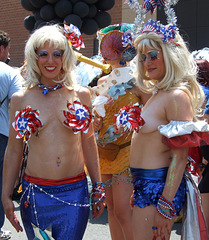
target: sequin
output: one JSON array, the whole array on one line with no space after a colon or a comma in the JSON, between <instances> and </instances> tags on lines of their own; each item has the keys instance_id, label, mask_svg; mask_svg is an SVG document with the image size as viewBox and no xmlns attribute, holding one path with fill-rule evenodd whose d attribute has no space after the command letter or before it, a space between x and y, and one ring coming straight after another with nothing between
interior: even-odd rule
<instances>
[{"instance_id":1,"label":"sequin","mask_svg":"<svg viewBox=\"0 0 209 240\"><path fill-rule=\"evenodd\" d=\"M28 239L34 239L35 235L33 224L39 229L43 231L51 225L52 231L52 235L53 239L60 240L78 240L82 239L88 220L89 214L89 199L87 182L86 177L85 179L77 182L55 186L48 186L32 184L23 179L23 196L21 200L21 213L22 219L24 226ZM30 203L26 209L24 205L26 201Z\"/></svg>"},{"instance_id":2,"label":"sequin","mask_svg":"<svg viewBox=\"0 0 209 240\"><path fill-rule=\"evenodd\" d=\"M140 207L140 208L144 208L147 206L152 205L156 207L160 196L162 194L164 187L167 174L168 168L151 169L131 168L130 167L133 177L133 184L135 192L134 193L134 205ZM184 178L183 178L180 185L178 190L173 200L174 206L178 216L185 202L186 198L186 183Z\"/></svg>"}]
</instances>

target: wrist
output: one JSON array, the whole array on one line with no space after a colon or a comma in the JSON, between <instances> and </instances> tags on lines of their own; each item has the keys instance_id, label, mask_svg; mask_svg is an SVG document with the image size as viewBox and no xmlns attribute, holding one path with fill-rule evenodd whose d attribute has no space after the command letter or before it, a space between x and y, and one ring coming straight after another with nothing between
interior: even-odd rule
<instances>
[{"instance_id":1,"label":"wrist","mask_svg":"<svg viewBox=\"0 0 209 240\"><path fill-rule=\"evenodd\" d=\"M103 202L105 198L105 191L104 187L103 182L96 182L92 184L92 188L91 199L92 199L91 204L97 204L99 202Z\"/></svg>"}]
</instances>

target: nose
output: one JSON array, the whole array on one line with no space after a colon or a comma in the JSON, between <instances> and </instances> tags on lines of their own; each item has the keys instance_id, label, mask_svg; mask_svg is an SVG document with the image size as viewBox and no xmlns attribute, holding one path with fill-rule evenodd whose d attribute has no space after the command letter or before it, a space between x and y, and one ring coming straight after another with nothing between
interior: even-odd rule
<instances>
[{"instance_id":1,"label":"nose","mask_svg":"<svg viewBox=\"0 0 209 240\"><path fill-rule=\"evenodd\" d=\"M146 57L145 61L144 62L144 66L148 66L150 64L151 60L149 57Z\"/></svg>"},{"instance_id":2,"label":"nose","mask_svg":"<svg viewBox=\"0 0 209 240\"><path fill-rule=\"evenodd\" d=\"M53 54L48 54L48 62L52 62L53 60Z\"/></svg>"}]
</instances>

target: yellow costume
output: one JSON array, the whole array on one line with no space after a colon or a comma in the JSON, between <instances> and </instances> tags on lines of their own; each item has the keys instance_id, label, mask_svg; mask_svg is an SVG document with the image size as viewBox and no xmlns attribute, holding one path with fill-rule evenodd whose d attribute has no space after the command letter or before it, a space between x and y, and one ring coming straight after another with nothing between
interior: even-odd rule
<instances>
[{"instance_id":1,"label":"yellow costume","mask_svg":"<svg viewBox=\"0 0 209 240\"><path fill-rule=\"evenodd\" d=\"M136 103L141 101L138 97L130 92L128 92L124 95L120 95L117 100L115 100L113 104L110 106L105 108L106 111L105 116L103 119L103 126L99 134L99 139L101 139L105 135L107 130L114 122L114 115L118 113L120 109L124 106L132 105ZM108 160L108 157L104 158L100 158L100 162L101 174L118 174L120 173L129 167L129 161L130 143L129 145L119 150L119 152L115 160ZM119 145L119 146L125 143L129 143L131 140L132 134L129 133L122 136L118 137L116 141L114 141L114 144Z\"/></svg>"}]
</instances>

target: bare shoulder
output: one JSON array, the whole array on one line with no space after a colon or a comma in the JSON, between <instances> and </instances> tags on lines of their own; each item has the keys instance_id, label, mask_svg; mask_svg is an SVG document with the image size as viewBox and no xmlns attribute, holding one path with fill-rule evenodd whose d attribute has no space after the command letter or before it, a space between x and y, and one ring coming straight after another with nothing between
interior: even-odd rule
<instances>
[{"instance_id":1,"label":"bare shoulder","mask_svg":"<svg viewBox=\"0 0 209 240\"><path fill-rule=\"evenodd\" d=\"M166 94L166 109L165 107L167 117L170 122L170 120L185 121L189 121L193 119L193 110L192 103L190 97L185 91L177 89L170 91Z\"/></svg>"},{"instance_id":2,"label":"bare shoulder","mask_svg":"<svg viewBox=\"0 0 209 240\"><path fill-rule=\"evenodd\" d=\"M90 91L87 87L77 86L76 85L75 90L76 94L80 100L81 102L81 103L89 105L91 102Z\"/></svg>"},{"instance_id":3,"label":"bare shoulder","mask_svg":"<svg viewBox=\"0 0 209 240\"><path fill-rule=\"evenodd\" d=\"M98 85L102 84L106 79L108 76L109 75L107 75L102 77L98 80L97 85Z\"/></svg>"},{"instance_id":4,"label":"bare shoulder","mask_svg":"<svg viewBox=\"0 0 209 240\"><path fill-rule=\"evenodd\" d=\"M11 105L17 106L21 107L21 103L22 103L25 97L26 93L26 91L22 90L20 91L19 91L13 94L12 97L10 101L11 101Z\"/></svg>"},{"instance_id":5,"label":"bare shoulder","mask_svg":"<svg viewBox=\"0 0 209 240\"><path fill-rule=\"evenodd\" d=\"M178 89L174 90L173 90L168 93L168 99L167 103L172 106L176 106L181 105L182 107L186 107L187 105L187 107L191 105L191 100L189 96L185 91Z\"/></svg>"}]
</instances>

